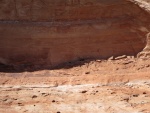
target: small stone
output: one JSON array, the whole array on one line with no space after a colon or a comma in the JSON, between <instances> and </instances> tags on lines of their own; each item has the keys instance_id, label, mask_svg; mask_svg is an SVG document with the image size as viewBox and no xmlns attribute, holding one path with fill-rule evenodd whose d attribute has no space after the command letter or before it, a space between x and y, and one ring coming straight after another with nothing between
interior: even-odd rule
<instances>
[{"instance_id":1,"label":"small stone","mask_svg":"<svg viewBox=\"0 0 150 113\"><path fill-rule=\"evenodd\" d=\"M138 97L140 95L138 94L134 94L133 97Z\"/></svg>"},{"instance_id":2,"label":"small stone","mask_svg":"<svg viewBox=\"0 0 150 113\"><path fill-rule=\"evenodd\" d=\"M149 63L148 65L145 65L145 67L150 67Z\"/></svg>"},{"instance_id":3,"label":"small stone","mask_svg":"<svg viewBox=\"0 0 150 113\"><path fill-rule=\"evenodd\" d=\"M111 94L116 94L116 92L111 92Z\"/></svg>"},{"instance_id":4,"label":"small stone","mask_svg":"<svg viewBox=\"0 0 150 113\"><path fill-rule=\"evenodd\" d=\"M101 60L96 60L96 62L101 62Z\"/></svg>"},{"instance_id":5,"label":"small stone","mask_svg":"<svg viewBox=\"0 0 150 113\"><path fill-rule=\"evenodd\" d=\"M53 103L57 101L53 100L52 100Z\"/></svg>"},{"instance_id":6,"label":"small stone","mask_svg":"<svg viewBox=\"0 0 150 113\"><path fill-rule=\"evenodd\" d=\"M37 96L35 95L33 95L32 98L37 98Z\"/></svg>"},{"instance_id":7,"label":"small stone","mask_svg":"<svg viewBox=\"0 0 150 113\"><path fill-rule=\"evenodd\" d=\"M90 74L90 72L85 72L85 74Z\"/></svg>"},{"instance_id":8,"label":"small stone","mask_svg":"<svg viewBox=\"0 0 150 113\"><path fill-rule=\"evenodd\" d=\"M19 106L23 106L23 104L22 103L18 103Z\"/></svg>"},{"instance_id":9,"label":"small stone","mask_svg":"<svg viewBox=\"0 0 150 113\"><path fill-rule=\"evenodd\" d=\"M107 59L109 60L114 60L114 56L113 56L109 58Z\"/></svg>"},{"instance_id":10,"label":"small stone","mask_svg":"<svg viewBox=\"0 0 150 113\"><path fill-rule=\"evenodd\" d=\"M136 57L132 56L130 57L133 59Z\"/></svg>"},{"instance_id":11,"label":"small stone","mask_svg":"<svg viewBox=\"0 0 150 113\"><path fill-rule=\"evenodd\" d=\"M85 90L80 93L86 93L88 91Z\"/></svg>"},{"instance_id":12,"label":"small stone","mask_svg":"<svg viewBox=\"0 0 150 113\"><path fill-rule=\"evenodd\" d=\"M59 110L57 113L61 113Z\"/></svg>"},{"instance_id":13,"label":"small stone","mask_svg":"<svg viewBox=\"0 0 150 113\"><path fill-rule=\"evenodd\" d=\"M7 99L2 100L5 101L7 101Z\"/></svg>"},{"instance_id":14,"label":"small stone","mask_svg":"<svg viewBox=\"0 0 150 113\"><path fill-rule=\"evenodd\" d=\"M115 58L115 60L124 59L122 58L127 58L127 56L125 55L121 55L123 56L119 56Z\"/></svg>"}]
</instances>

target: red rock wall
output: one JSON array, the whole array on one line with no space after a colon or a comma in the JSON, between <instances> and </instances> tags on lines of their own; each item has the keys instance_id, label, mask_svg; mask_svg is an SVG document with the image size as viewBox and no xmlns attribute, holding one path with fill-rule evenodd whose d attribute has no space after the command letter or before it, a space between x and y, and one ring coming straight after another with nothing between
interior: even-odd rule
<instances>
[{"instance_id":1,"label":"red rock wall","mask_svg":"<svg viewBox=\"0 0 150 113\"><path fill-rule=\"evenodd\" d=\"M134 4L125 0L56 0L2 0L0 3L0 61L1 63L17 65L40 65L45 66L49 65L52 66L82 58L107 58L111 56L117 56L125 54L128 55L135 55L139 53L144 48L146 44L145 40L146 38L145 36L149 29L149 21L150 17L147 12L146 12Z\"/></svg>"}]
</instances>

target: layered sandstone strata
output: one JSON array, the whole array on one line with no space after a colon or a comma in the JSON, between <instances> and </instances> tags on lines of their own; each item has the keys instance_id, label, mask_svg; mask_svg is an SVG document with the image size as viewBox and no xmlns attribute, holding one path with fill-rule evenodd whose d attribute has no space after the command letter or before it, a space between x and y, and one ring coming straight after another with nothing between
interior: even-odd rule
<instances>
[{"instance_id":1,"label":"layered sandstone strata","mask_svg":"<svg viewBox=\"0 0 150 113\"><path fill-rule=\"evenodd\" d=\"M126 55L135 56L145 48L146 44L146 35L150 29L150 16L148 12L147 12L137 5L129 1L125 0L56 0L2 0L0 3L0 63L6 65L29 66L33 65L48 66L52 67L63 63L81 59L104 59L113 56Z\"/></svg>"}]
</instances>

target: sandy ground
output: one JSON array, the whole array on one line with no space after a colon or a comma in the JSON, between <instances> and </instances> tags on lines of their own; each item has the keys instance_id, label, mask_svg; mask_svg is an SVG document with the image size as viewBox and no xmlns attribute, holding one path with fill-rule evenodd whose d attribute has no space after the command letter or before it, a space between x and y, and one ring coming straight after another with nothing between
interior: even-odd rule
<instances>
[{"instance_id":1,"label":"sandy ground","mask_svg":"<svg viewBox=\"0 0 150 113\"><path fill-rule=\"evenodd\" d=\"M79 61L74 64L70 64L66 65L63 69L49 70L42 70L31 72L16 72L12 73L0 72L0 113L150 113L150 59L137 59L130 57L114 60L109 59L109 60L83 61Z\"/></svg>"}]
</instances>

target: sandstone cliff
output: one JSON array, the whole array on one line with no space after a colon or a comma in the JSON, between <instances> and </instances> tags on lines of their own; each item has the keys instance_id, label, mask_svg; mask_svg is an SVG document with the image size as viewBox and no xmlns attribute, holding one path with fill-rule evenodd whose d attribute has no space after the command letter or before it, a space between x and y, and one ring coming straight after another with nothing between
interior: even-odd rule
<instances>
[{"instance_id":1,"label":"sandstone cliff","mask_svg":"<svg viewBox=\"0 0 150 113\"><path fill-rule=\"evenodd\" d=\"M105 59L114 56L124 55L135 56L144 49L147 44L146 40L146 36L150 29L150 14L138 5L133 2L125 0L56 0L2 0L0 3L0 63L7 65L16 65L29 66L33 65L48 66L52 67L63 63L81 59L86 59L90 58L97 59Z\"/></svg>"},{"instance_id":2,"label":"sandstone cliff","mask_svg":"<svg viewBox=\"0 0 150 113\"><path fill-rule=\"evenodd\" d=\"M0 113L150 113L150 20L150 0L0 0ZM58 68L53 66L60 66L64 68ZM66 65L60 65L64 63Z\"/></svg>"}]
</instances>

